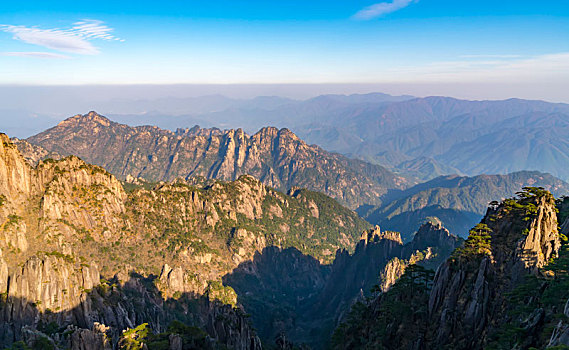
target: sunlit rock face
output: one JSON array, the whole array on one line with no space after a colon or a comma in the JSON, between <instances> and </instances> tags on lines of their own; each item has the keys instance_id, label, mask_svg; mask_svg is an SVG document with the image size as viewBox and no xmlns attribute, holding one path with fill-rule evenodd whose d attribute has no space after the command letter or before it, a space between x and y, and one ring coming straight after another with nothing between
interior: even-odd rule
<instances>
[{"instance_id":1,"label":"sunlit rock face","mask_svg":"<svg viewBox=\"0 0 569 350\"><path fill-rule=\"evenodd\" d=\"M51 152L66 155L76 155L89 162L103 167L123 180L128 176L139 177L152 181L165 181L196 176L226 180L234 180L245 174L251 174L266 185L285 192L295 186L325 193L352 208L365 204L379 204L381 196L391 189L402 189L408 186L407 181L382 167L327 152L314 145L308 145L289 130L266 127L251 136L240 129L235 130L203 129L195 128L173 132L149 126L131 127L113 122L93 111L85 115L77 115L62 122L57 126L28 139L31 144L38 145Z\"/></svg>"}]
</instances>

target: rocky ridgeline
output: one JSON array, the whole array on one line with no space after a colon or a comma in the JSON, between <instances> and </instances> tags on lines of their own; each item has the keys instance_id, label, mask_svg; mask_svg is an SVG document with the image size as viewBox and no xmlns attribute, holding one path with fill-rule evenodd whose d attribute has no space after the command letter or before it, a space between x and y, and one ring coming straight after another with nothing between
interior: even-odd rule
<instances>
[{"instance_id":1,"label":"rocky ridgeline","mask_svg":"<svg viewBox=\"0 0 569 350\"><path fill-rule=\"evenodd\" d=\"M339 323L346 309L361 295L367 295L374 285L379 284L380 288L386 290L404 273L406 267L413 263L435 268L447 258L455 248L460 245L461 239L451 234L439 224L428 222L421 226L411 242L403 244L399 233L388 231L382 232L378 226L363 233L354 253L350 254L345 250L337 252L333 265L329 283L323 291L320 298L322 302L317 308L327 310L336 315L335 324Z\"/></svg>"},{"instance_id":2,"label":"rocky ridgeline","mask_svg":"<svg viewBox=\"0 0 569 350\"><path fill-rule=\"evenodd\" d=\"M241 129L222 131L218 129L203 129L195 128L173 132L149 126L131 127L113 122L93 112L83 115L77 115L62 122L55 127L28 139L31 144L38 145L49 151L65 155L76 155L89 162L102 166L123 180L128 176L141 177L150 181L170 180L200 176L228 181L237 179L244 174L250 174L261 180L264 184L286 192L295 185L324 193L353 208L363 204L379 204L379 198L390 189L402 189L408 186L406 180L379 166L347 158L338 154L327 152L316 146L307 144L287 129L264 128L252 136L247 135Z\"/></svg>"},{"instance_id":3,"label":"rocky ridgeline","mask_svg":"<svg viewBox=\"0 0 569 350\"><path fill-rule=\"evenodd\" d=\"M415 264L419 264L427 268L435 269L463 242L460 238L450 233L447 229L442 226L441 221L428 221L422 225L414 236L412 241L404 246L401 257L395 257L388 262L380 273L380 278L379 289L383 292L387 292L392 285L402 276L409 265Z\"/></svg>"}]
</instances>

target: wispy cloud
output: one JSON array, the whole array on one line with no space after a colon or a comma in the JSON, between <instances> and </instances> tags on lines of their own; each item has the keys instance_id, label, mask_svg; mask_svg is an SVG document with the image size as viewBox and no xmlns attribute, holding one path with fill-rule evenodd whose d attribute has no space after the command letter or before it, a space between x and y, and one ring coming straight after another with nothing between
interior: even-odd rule
<instances>
[{"instance_id":1,"label":"wispy cloud","mask_svg":"<svg viewBox=\"0 0 569 350\"><path fill-rule=\"evenodd\" d=\"M20 41L58 51L76 54L89 55L97 54L101 51L90 42L96 39L110 41L124 41L112 35L113 29L105 25L104 22L96 20L83 20L73 24L73 27L66 29L52 28L54 29L44 29L33 26L29 27L16 25L0 24L0 31L8 32L13 34L13 38Z\"/></svg>"},{"instance_id":2,"label":"wispy cloud","mask_svg":"<svg viewBox=\"0 0 569 350\"><path fill-rule=\"evenodd\" d=\"M487 59L472 59L464 58L456 60L435 62L418 66L396 67L385 72L384 78L400 81L429 82L433 81L442 82L501 82L506 81L510 82L545 81L555 81L569 78L569 51L560 53L540 55L531 57L490 57L499 55L486 55Z\"/></svg>"},{"instance_id":3,"label":"wispy cloud","mask_svg":"<svg viewBox=\"0 0 569 350\"><path fill-rule=\"evenodd\" d=\"M501 59L508 58L519 58L523 57L521 55L503 54L471 54L467 55L462 55L458 57L463 58L471 58L475 59L484 58L497 58Z\"/></svg>"},{"instance_id":4,"label":"wispy cloud","mask_svg":"<svg viewBox=\"0 0 569 350\"><path fill-rule=\"evenodd\" d=\"M4 56L25 57L41 58L54 59L70 59L71 57L69 56L55 53L47 52L0 52L0 55Z\"/></svg>"},{"instance_id":5,"label":"wispy cloud","mask_svg":"<svg viewBox=\"0 0 569 350\"><path fill-rule=\"evenodd\" d=\"M368 20L376 18L396 11L404 8L408 6L416 0L394 0L391 2L383 2L374 4L370 6L364 8L352 16L353 19L362 20Z\"/></svg>"}]
</instances>

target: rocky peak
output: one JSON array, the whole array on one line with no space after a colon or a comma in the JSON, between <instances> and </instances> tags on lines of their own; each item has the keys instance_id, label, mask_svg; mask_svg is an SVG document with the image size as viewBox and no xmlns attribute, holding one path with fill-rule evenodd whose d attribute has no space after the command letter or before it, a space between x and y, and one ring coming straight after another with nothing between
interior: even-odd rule
<instances>
[{"instance_id":1,"label":"rocky peak","mask_svg":"<svg viewBox=\"0 0 569 350\"><path fill-rule=\"evenodd\" d=\"M436 247L441 250L450 251L454 250L458 245L460 243L461 239L450 233L447 229L443 227L441 221L434 221L430 220L421 225L417 232L410 243L408 247L414 251L417 250L421 251L429 247Z\"/></svg>"},{"instance_id":2,"label":"rocky peak","mask_svg":"<svg viewBox=\"0 0 569 350\"><path fill-rule=\"evenodd\" d=\"M517 200L511 199L504 200L498 207L490 208L482 221L489 228L491 251L492 257L498 265L506 264L513 266L516 274L521 274L525 271L535 272L542 267L552 258L556 257L561 244L558 232L557 213L553 196L548 192L541 189L530 188L528 192L522 192Z\"/></svg>"},{"instance_id":3,"label":"rocky peak","mask_svg":"<svg viewBox=\"0 0 569 350\"><path fill-rule=\"evenodd\" d=\"M557 218L554 198L550 193L538 188L529 188L519 194L517 198L504 200L501 204L490 209L480 224L471 230L469 238L437 271L429 301L429 310L432 320L431 330L435 344L445 344L453 348L479 348L483 346L489 325L495 323L500 316L497 312L505 307L505 295L525 280L525 276L531 273L536 273L551 258L556 256L560 246L560 242L557 230Z\"/></svg>"},{"instance_id":4,"label":"rocky peak","mask_svg":"<svg viewBox=\"0 0 569 350\"><path fill-rule=\"evenodd\" d=\"M558 232L557 215L554 200L550 197L540 197L536 204L537 208L537 212L530 220L527 236L518 247L516 251L519 258L523 263L525 268L528 268L535 272L540 268L547 264L550 259L558 257L558 252L561 246L560 238Z\"/></svg>"},{"instance_id":5,"label":"rocky peak","mask_svg":"<svg viewBox=\"0 0 569 350\"><path fill-rule=\"evenodd\" d=\"M279 129L275 127L269 126L270 127L265 127L261 128L258 132L253 135L253 138L258 139L264 139L266 138L273 139L278 135L279 131Z\"/></svg>"},{"instance_id":6,"label":"rocky peak","mask_svg":"<svg viewBox=\"0 0 569 350\"><path fill-rule=\"evenodd\" d=\"M86 125L84 124L91 125L96 124L107 127L111 125L113 122L107 118L101 115L94 111L90 111L89 113L82 115L78 114L59 123L58 126L62 126L77 125L81 124Z\"/></svg>"},{"instance_id":7,"label":"rocky peak","mask_svg":"<svg viewBox=\"0 0 569 350\"><path fill-rule=\"evenodd\" d=\"M360 239L360 243L366 245L370 243L375 243L381 240L390 240L402 245L402 240L400 235L398 232L388 231L382 232L379 226L377 225L373 228L363 232Z\"/></svg>"},{"instance_id":8,"label":"rocky peak","mask_svg":"<svg viewBox=\"0 0 569 350\"><path fill-rule=\"evenodd\" d=\"M286 138L292 141L302 141L297 135L287 128L283 128L278 131L278 133L279 137L284 138Z\"/></svg>"}]
</instances>

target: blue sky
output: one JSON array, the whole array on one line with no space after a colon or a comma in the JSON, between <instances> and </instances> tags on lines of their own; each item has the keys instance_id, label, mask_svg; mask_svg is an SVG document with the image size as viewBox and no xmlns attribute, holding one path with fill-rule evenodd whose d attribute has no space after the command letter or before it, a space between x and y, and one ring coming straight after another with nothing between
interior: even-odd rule
<instances>
[{"instance_id":1,"label":"blue sky","mask_svg":"<svg viewBox=\"0 0 569 350\"><path fill-rule=\"evenodd\" d=\"M0 12L0 84L165 84L188 83L200 84L253 83L395 83L416 84L495 83L560 88L569 80L569 1L456 0L330 1L219 1L45 1L3 2Z\"/></svg>"}]
</instances>

